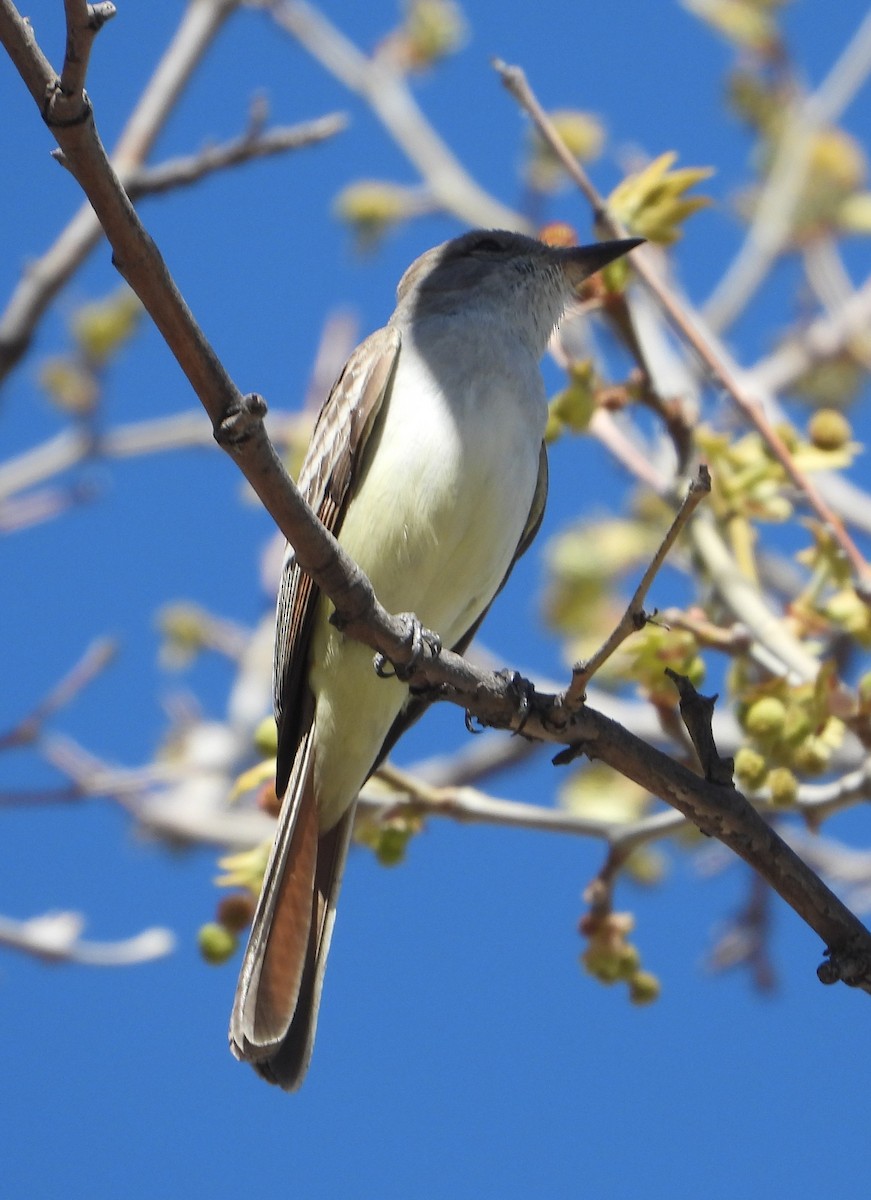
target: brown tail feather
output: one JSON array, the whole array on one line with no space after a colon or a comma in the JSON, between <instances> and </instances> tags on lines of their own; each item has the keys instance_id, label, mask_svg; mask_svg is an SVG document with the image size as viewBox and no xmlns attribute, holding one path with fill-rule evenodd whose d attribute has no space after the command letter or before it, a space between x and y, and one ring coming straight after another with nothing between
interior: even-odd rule
<instances>
[{"instance_id":1,"label":"brown tail feather","mask_svg":"<svg viewBox=\"0 0 871 1200\"><path fill-rule=\"evenodd\" d=\"M230 1025L230 1044L234 1055L248 1062L268 1057L283 1040L292 1019L303 977L310 936L317 858L318 826L316 803L310 778L309 737L301 744L288 793L285 798L241 970Z\"/></svg>"},{"instance_id":2,"label":"brown tail feather","mask_svg":"<svg viewBox=\"0 0 871 1200\"><path fill-rule=\"evenodd\" d=\"M335 919L336 906L349 846L354 817L355 804L348 809L338 825L319 838L309 941L294 1013L284 1038L274 1053L253 1063L256 1070L267 1080L291 1092L301 1086L309 1065L313 1048L324 975Z\"/></svg>"},{"instance_id":3,"label":"brown tail feather","mask_svg":"<svg viewBox=\"0 0 871 1200\"><path fill-rule=\"evenodd\" d=\"M309 780L305 783L286 857L281 869L270 926L265 941L254 1009L253 1041L261 1046L273 1045L282 1039L293 1018L302 981L312 932L312 919L318 849L318 822L316 805Z\"/></svg>"}]
</instances>

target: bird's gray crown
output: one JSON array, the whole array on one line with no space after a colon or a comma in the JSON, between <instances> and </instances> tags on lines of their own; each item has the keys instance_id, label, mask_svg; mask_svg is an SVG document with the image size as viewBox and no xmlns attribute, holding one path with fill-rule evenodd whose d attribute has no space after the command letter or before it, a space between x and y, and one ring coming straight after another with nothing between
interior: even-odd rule
<instances>
[{"instance_id":1,"label":"bird's gray crown","mask_svg":"<svg viewBox=\"0 0 871 1200\"><path fill-rule=\"evenodd\" d=\"M424 253L404 273L397 290L397 308L390 323L402 326L424 319L475 312L512 325L517 333L541 354L576 286L600 268L636 246L643 239L629 239L577 247L554 247L520 233L501 230L473 230Z\"/></svg>"},{"instance_id":2,"label":"bird's gray crown","mask_svg":"<svg viewBox=\"0 0 871 1200\"><path fill-rule=\"evenodd\" d=\"M529 274L550 279L558 289L575 287L591 274L642 243L644 239L634 238L595 243L585 246L555 247L523 234L505 230L473 230L427 251L412 263L402 277L397 289L397 300L400 305L416 292L443 293L466 290L490 279L508 279L519 274Z\"/></svg>"}]
</instances>

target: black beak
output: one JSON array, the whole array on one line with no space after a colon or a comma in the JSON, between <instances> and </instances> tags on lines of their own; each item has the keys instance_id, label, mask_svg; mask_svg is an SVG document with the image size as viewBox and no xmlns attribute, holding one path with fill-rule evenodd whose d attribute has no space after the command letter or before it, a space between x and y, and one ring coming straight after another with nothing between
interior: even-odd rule
<instances>
[{"instance_id":1,"label":"black beak","mask_svg":"<svg viewBox=\"0 0 871 1200\"><path fill-rule=\"evenodd\" d=\"M624 255L645 242L646 239L637 237L600 242L589 245L562 249L558 251L566 273L572 285L576 286L611 262Z\"/></svg>"}]
</instances>

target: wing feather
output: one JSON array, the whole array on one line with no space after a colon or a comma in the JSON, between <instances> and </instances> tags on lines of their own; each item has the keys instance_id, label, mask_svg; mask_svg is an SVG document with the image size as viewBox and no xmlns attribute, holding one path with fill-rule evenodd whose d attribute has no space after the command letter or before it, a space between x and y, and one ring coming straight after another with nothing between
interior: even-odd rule
<instances>
[{"instance_id":1,"label":"wing feather","mask_svg":"<svg viewBox=\"0 0 871 1200\"><path fill-rule=\"evenodd\" d=\"M300 491L328 530L339 535L352 485L368 437L392 381L400 349L400 334L395 328L385 327L372 334L354 351L326 401L317 420L299 480ZM278 730L276 790L280 798L285 792L298 746L306 731L300 719L306 708L303 695L308 666L308 646L319 592L309 577L298 568L292 547L288 547L279 588L273 673L274 706Z\"/></svg>"}]
</instances>

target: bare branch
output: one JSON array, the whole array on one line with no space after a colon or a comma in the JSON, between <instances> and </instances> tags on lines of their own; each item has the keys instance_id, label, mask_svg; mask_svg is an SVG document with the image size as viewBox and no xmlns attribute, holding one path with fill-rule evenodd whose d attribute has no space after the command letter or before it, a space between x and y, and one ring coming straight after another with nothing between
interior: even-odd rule
<instances>
[{"instance_id":1,"label":"bare branch","mask_svg":"<svg viewBox=\"0 0 871 1200\"><path fill-rule=\"evenodd\" d=\"M386 821L399 814L439 816L462 823L491 825L561 833L607 840L613 828L613 822L584 818L568 811L496 798L470 786L432 786L416 775L389 764L383 764L376 773L377 786L365 788L359 800L363 808ZM385 796L386 791L397 793L397 799L392 800Z\"/></svg>"},{"instance_id":2,"label":"bare branch","mask_svg":"<svg viewBox=\"0 0 871 1200\"><path fill-rule=\"evenodd\" d=\"M93 642L73 669L57 683L43 700L24 718L4 734L0 732L0 750L31 744L40 734L47 720L61 708L68 704L77 694L108 667L117 654L117 643L111 638L100 638Z\"/></svg>"},{"instance_id":3,"label":"bare branch","mask_svg":"<svg viewBox=\"0 0 871 1200\"><path fill-rule=\"evenodd\" d=\"M594 674L632 633L643 627L647 619L643 606L648 592L657 574L680 533L703 498L710 493L711 482L707 467L701 466L698 473L666 534L646 570L621 619L603 644L590 659L574 666L570 685L566 692L565 701L569 707L582 703L585 697L587 687Z\"/></svg>"},{"instance_id":4,"label":"bare branch","mask_svg":"<svg viewBox=\"0 0 871 1200\"><path fill-rule=\"evenodd\" d=\"M188 156L171 159L155 166L134 168L125 176L126 191L132 200L193 184L214 173L258 159L315 145L336 135L347 127L347 116L337 113L295 125L244 134L233 140Z\"/></svg>"},{"instance_id":5,"label":"bare branch","mask_svg":"<svg viewBox=\"0 0 871 1200\"><path fill-rule=\"evenodd\" d=\"M65 57L59 84L59 92L66 103L78 107L84 104L84 86L90 54L95 37L106 22L117 14L115 5L107 0L101 3L89 4L84 0L64 0L66 19L66 44Z\"/></svg>"},{"instance_id":6,"label":"bare branch","mask_svg":"<svg viewBox=\"0 0 871 1200\"><path fill-rule=\"evenodd\" d=\"M54 963L67 962L93 966L108 966L133 965L164 957L173 952L176 939L170 930L158 927L148 929L132 938L111 942L98 942L81 939L80 934L85 922L79 914L71 912L55 912L21 921L0 916L0 945L23 952L43 960Z\"/></svg>"},{"instance_id":7,"label":"bare branch","mask_svg":"<svg viewBox=\"0 0 871 1200\"><path fill-rule=\"evenodd\" d=\"M757 200L752 220L739 251L703 308L703 316L713 330L721 333L736 319L761 284L792 233L794 213L808 176L814 135L827 124L834 122L851 101L871 71L871 17L870 13L865 18L819 88L800 102L794 113L786 113L784 130L779 139L773 162Z\"/></svg>"},{"instance_id":8,"label":"bare branch","mask_svg":"<svg viewBox=\"0 0 871 1200\"><path fill-rule=\"evenodd\" d=\"M846 348L853 338L866 335L871 321L871 277L835 310L818 318L801 331L800 336L792 337L768 356L749 369L748 376L753 387L767 390L773 393L787 390L816 363L836 355Z\"/></svg>"}]
</instances>

